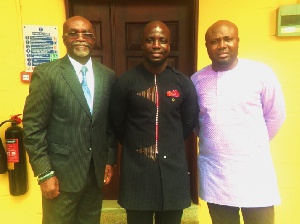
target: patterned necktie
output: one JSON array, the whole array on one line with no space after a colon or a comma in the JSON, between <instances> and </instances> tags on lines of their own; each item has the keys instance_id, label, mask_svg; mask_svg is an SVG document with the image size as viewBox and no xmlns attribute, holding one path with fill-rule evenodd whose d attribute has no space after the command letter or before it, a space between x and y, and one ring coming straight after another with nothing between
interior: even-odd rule
<instances>
[{"instance_id":1,"label":"patterned necktie","mask_svg":"<svg viewBox=\"0 0 300 224\"><path fill-rule=\"evenodd\" d=\"M86 77L87 68L86 66L82 66L81 70L82 76L82 81L81 83L83 91L89 107L90 109L91 114L92 112L93 102L92 100L91 93L88 87Z\"/></svg>"}]
</instances>

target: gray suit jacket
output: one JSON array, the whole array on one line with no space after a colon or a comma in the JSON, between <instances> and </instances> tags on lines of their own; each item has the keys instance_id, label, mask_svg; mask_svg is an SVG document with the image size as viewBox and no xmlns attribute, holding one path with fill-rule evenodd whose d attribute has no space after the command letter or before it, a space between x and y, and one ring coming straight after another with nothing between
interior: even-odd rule
<instances>
[{"instance_id":1,"label":"gray suit jacket","mask_svg":"<svg viewBox=\"0 0 300 224\"><path fill-rule=\"evenodd\" d=\"M48 170L54 170L59 181L61 191L76 192L82 189L84 185L90 165L90 162L93 157L96 176L99 188L103 186L105 164L115 165L116 161L117 144L111 131L108 116L108 106L111 88L116 75L113 71L98 62L93 61L93 69L95 80L93 116L90 112L80 83L73 67L67 56L63 58L36 66L32 75L30 86L23 113L24 140L24 144L29 156L29 161L36 176Z\"/></svg>"}]
</instances>

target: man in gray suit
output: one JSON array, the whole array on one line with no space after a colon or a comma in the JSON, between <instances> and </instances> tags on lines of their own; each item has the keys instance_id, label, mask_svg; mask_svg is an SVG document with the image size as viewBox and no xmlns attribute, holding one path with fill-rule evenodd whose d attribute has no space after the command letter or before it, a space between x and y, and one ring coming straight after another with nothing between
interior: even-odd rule
<instances>
[{"instance_id":1,"label":"man in gray suit","mask_svg":"<svg viewBox=\"0 0 300 224\"><path fill-rule=\"evenodd\" d=\"M92 24L83 17L76 16L66 20L63 26L63 41L67 49L67 55L62 58L52 62L42 64L36 67L33 72L29 91L23 112L24 142L34 174L38 179L42 194L43 216L43 224L99 224L100 220L102 199L102 186L110 182L113 171L112 167L116 162L117 144L111 131L108 119L108 106L111 88L115 77L114 71L91 59L91 53L94 47L95 41ZM82 84L88 89L88 93L84 90Z\"/></svg>"}]
</instances>

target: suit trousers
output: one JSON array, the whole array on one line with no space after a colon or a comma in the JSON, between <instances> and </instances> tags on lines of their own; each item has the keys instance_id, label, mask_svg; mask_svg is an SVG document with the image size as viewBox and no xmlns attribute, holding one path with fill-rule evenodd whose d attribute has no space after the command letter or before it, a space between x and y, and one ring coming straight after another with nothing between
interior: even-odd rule
<instances>
[{"instance_id":1,"label":"suit trousers","mask_svg":"<svg viewBox=\"0 0 300 224\"><path fill-rule=\"evenodd\" d=\"M68 192L60 191L60 195L53 199L47 199L42 196L43 214L43 224L99 224L100 222L102 203L102 189L99 188L96 181L95 170L92 164L88 174L86 185L81 191L77 192Z\"/></svg>"},{"instance_id":2,"label":"suit trousers","mask_svg":"<svg viewBox=\"0 0 300 224\"><path fill-rule=\"evenodd\" d=\"M228 206L220 205L211 203L207 203L212 221L213 224L240 224L240 218L239 211L241 210L244 222L244 224L274 224L274 206L266 207L259 207L249 208L241 207L243 208Z\"/></svg>"},{"instance_id":3,"label":"suit trousers","mask_svg":"<svg viewBox=\"0 0 300 224\"><path fill-rule=\"evenodd\" d=\"M153 224L153 214L155 218L155 224L180 224L183 212L183 210L162 211L144 211L130 210L126 210L127 216L127 223L130 224Z\"/></svg>"}]
</instances>

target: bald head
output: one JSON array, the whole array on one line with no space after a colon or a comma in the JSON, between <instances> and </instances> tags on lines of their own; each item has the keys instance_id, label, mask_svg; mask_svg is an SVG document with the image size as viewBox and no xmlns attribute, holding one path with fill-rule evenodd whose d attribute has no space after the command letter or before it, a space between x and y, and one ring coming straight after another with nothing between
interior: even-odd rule
<instances>
[{"instance_id":1,"label":"bald head","mask_svg":"<svg viewBox=\"0 0 300 224\"><path fill-rule=\"evenodd\" d=\"M208 39L209 35L211 35L217 32L221 29L223 28L221 27L227 27L225 28L232 30L238 37L238 30L237 26L233 23L227 20L220 20L216 22L209 27L206 32L205 37L205 41L207 41L207 37Z\"/></svg>"},{"instance_id":2,"label":"bald head","mask_svg":"<svg viewBox=\"0 0 300 224\"><path fill-rule=\"evenodd\" d=\"M71 24L80 22L85 24L85 26L90 26L91 30L92 29L92 25L89 20L88 20L85 18L81 16L75 16L71 17L65 21L63 25L63 30L65 34L66 31L67 33Z\"/></svg>"},{"instance_id":3,"label":"bald head","mask_svg":"<svg viewBox=\"0 0 300 224\"><path fill-rule=\"evenodd\" d=\"M93 27L89 20L88 20L83 17L79 16L75 16L66 20L63 26L64 35L63 36L63 40L67 50L68 55L80 63L84 64L88 61L90 57L95 44L95 40Z\"/></svg>"},{"instance_id":4,"label":"bald head","mask_svg":"<svg viewBox=\"0 0 300 224\"><path fill-rule=\"evenodd\" d=\"M170 50L170 31L168 27L164 23L160 21L154 21L147 23L144 29L142 43L141 47L143 51L144 58L143 63L147 70L148 70L154 74L158 74L164 70L167 64L167 58L169 54Z\"/></svg>"},{"instance_id":5,"label":"bald head","mask_svg":"<svg viewBox=\"0 0 300 224\"><path fill-rule=\"evenodd\" d=\"M238 53L239 43L238 30L237 26L233 23L227 20L219 20L209 27L205 35L205 43L207 50L209 56L212 61L212 66L213 70L218 71L223 71L233 69L237 65L238 61L237 57Z\"/></svg>"},{"instance_id":6,"label":"bald head","mask_svg":"<svg viewBox=\"0 0 300 224\"><path fill-rule=\"evenodd\" d=\"M144 29L143 36L143 38L150 32L154 29L161 33L162 33L168 37L169 39L170 37L170 31L169 29L163 22L159 21L154 21L147 23Z\"/></svg>"}]
</instances>

